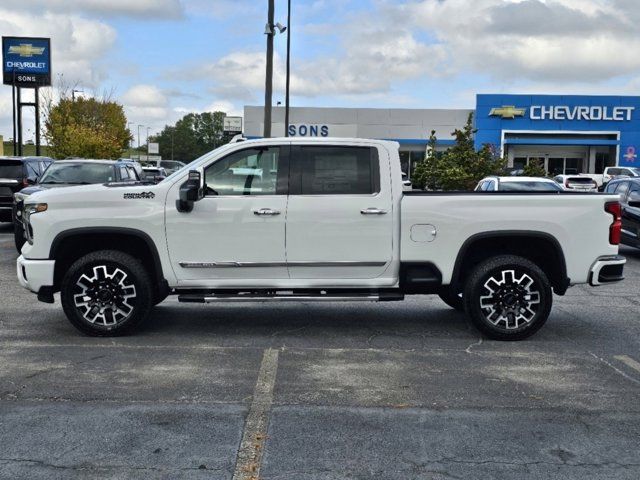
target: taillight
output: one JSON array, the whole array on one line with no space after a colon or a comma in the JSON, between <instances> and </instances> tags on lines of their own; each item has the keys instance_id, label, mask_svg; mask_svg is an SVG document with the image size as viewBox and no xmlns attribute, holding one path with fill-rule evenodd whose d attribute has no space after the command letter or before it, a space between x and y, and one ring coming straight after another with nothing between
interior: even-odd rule
<instances>
[{"instance_id":1,"label":"taillight","mask_svg":"<svg viewBox=\"0 0 640 480\"><path fill-rule=\"evenodd\" d=\"M21 183L23 188L27 188L25 187L29 186L28 180L26 177L22 179L22 183Z\"/></svg>"},{"instance_id":2,"label":"taillight","mask_svg":"<svg viewBox=\"0 0 640 480\"><path fill-rule=\"evenodd\" d=\"M613 222L610 226L609 239L610 244L615 245L619 245L621 237L622 222L621 221L621 206L619 202L607 202L605 205L605 211L613 216Z\"/></svg>"}]
</instances>

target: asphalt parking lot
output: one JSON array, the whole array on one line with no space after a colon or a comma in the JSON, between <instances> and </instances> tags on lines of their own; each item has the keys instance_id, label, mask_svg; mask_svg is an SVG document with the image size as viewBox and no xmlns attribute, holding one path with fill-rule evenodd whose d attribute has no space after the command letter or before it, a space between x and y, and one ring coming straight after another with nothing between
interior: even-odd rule
<instances>
[{"instance_id":1,"label":"asphalt parking lot","mask_svg":"<svg viewBox=\"0 0 640 480\"><path fill-rule=\"evenodd\" d=\"M424 479L640 479L640 251L621 248L628 259L625 283L602 288L573 287L565 297L557 297L550 321L536 336L524 342L506 343L483 340L461 317L434 297L416 297L400 303L366 304L353 303L220 306L182 305L171 298L158 306L144 328L135 337L98 339L80 336L66 320L59 304L45 305L19 287L15 278L15 252L9 224L1 224L0 235L0 478L101 478Z\"/></svg>"}]
</instances>

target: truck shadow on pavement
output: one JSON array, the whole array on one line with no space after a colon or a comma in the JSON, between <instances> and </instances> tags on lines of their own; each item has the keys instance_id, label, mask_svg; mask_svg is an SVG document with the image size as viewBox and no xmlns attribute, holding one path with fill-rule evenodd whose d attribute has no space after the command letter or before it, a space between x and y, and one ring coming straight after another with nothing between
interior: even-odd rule
<instances>
[{"instance_id":1,"label":"truck shadow on pavement","mask_svg":"<svg viewBox=\"0 0 640 480\"><path fill-rule=\"evenodd\" d=\"M169 301L156 307L136 334L142 336L160 336L174 339L179 338L216 339L216 343L222 342L229 346L278 346L282 345L329 348L370 348L375 347L420 348L425 340L446 339L457 341L478 339L478 332L469 325L464 315L446 307L440 307L434 299L433 304L380 304L307 304L267 305L183 306Z\"/></svg>"}]
</instances>

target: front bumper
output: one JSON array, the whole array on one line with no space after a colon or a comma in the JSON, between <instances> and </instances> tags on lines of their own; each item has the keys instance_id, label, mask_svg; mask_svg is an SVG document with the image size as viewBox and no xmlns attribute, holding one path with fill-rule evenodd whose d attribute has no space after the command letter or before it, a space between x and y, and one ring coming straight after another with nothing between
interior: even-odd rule
<instances>
[{"instance_id":1,"label":"front bumper","mask_svg":"<svg viewBox=\"0 0 640 480\"><path fill-rule=\"evenodd\" d=\"M626 262L626 258L619 255L609 256L599 257L591 268L589 278L590 285L595 286L618 282L624 280L623 269Z\"/></svg>"},{"instance_id":2,"label":"front bumper","mask_svg":"<svg viewBox=\"0 0 640 480\"><path fill-rule=\"evenodd\" d=\"M27 259L20 255L16 262L18 280L21 286L35 293L41 293L41 291L51 291L54 283L54 276L55 260L33 260Z\"/></svg>"}]
</instances>

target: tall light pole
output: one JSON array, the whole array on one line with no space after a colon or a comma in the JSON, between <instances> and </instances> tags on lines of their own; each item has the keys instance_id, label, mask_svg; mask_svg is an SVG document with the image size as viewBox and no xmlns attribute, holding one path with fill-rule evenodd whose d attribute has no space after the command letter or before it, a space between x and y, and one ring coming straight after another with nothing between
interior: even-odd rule
<instances>
[{"instance_id":1,"label":"tall light pole","mask_svg":"<svg viewBox=\"0 0 640 480\"><path fill-rule=\"evenodd\" d=\"M149 161L149 135L150 127L147 127L146 145L147 147L147 159L145 160Z\"/></svg>"},{"instance_id":2,"label":"tall light pole","mask_svg":"<svg viewBox=\"0 0 640 480\"><path fill-rule=\"evenodd\" d=\"M140 127L141 127L145 126L140 124L138 126L138 142L137 140L138 148L138 161L140 158Z\"/></svg>"},{"instance_id":3,"label":"tall light pole","mask_svg":"<svg viewBox=\"0 0 640 480\"><path fill-rule=\"evenodd\" d=\"M287 38L286 61L286 82L285 105L285 137L289 137L289 120L290 98L290 51L291 29L291 0L288 0L287 21Z\"/></svg>"},{"instance_id":4,"label":"tall light pole","mask_svg":"<svg viewBox=\"0 0 640 480\"><path fill-rule=\"evenodd\" d=\"M130 136L129 147L129 155L131 158L132 149L133 137L132 135ZM127 130L131 133L131 125L134 125L134 122L128 122L127 126Z\"/></svg>"},{"instance_id":5,"label":"tall light pole","mask_svg":"<svg viewBox=\"0 0 640 480\"><path fill-rule=\"evenodd\" d=\"M274 0L268 0L268 18L265 33L267 36L266 61L265 97L264 116L263 137L267 138L271 137L272 90L273 70L273 44L275 32L273 28L274 24Z\"/></svg>"},{"instance_id":6,"label":"tall light pole","mask_svg":"<svg viewBox=\"0 0 640 480\"><path fill-rule=\"evenodd\" d=\"M272 92L273 74L273 38L276 33L276 28L282 35L288 28L278 23L274 24L274 0L269 0L268 19L264 32L267 36L266 70L265 91L264 124L264 138L269 138L271 134Z\"/></svg>"}]
</instances>

